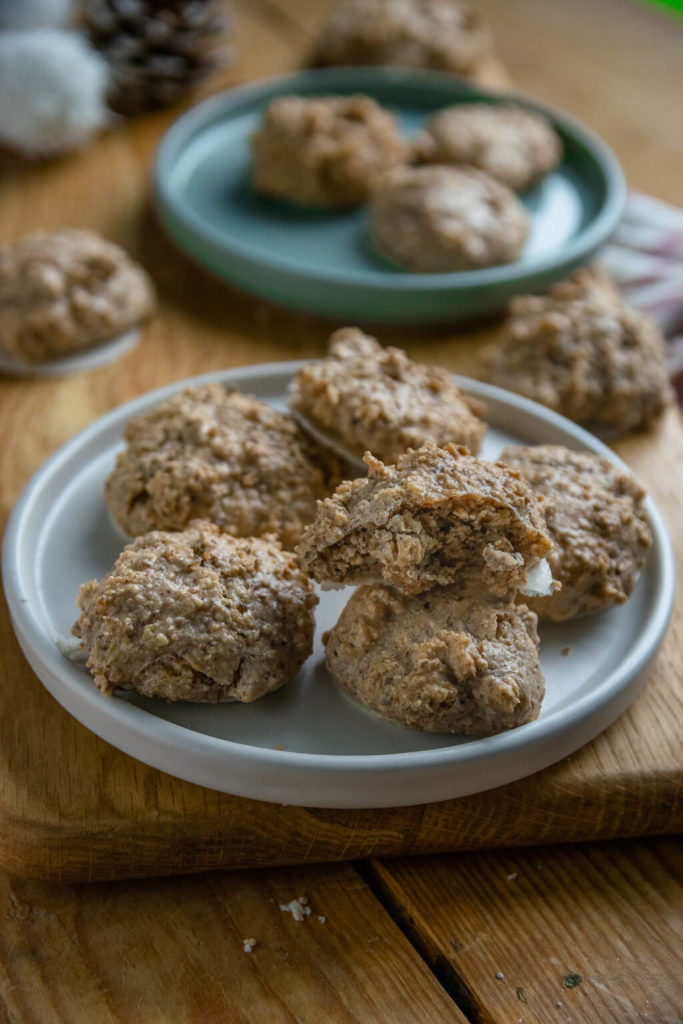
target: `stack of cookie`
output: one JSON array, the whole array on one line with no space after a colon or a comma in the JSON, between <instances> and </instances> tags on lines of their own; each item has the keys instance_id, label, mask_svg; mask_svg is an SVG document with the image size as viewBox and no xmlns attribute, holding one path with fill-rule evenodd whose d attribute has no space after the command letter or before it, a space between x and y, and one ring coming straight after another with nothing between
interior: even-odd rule
<instances>
[{"instance_id":1,"label":"stack of cookie","mask_svg":"<svg viewBox=\"0 0 683 1024\"><path fill-rule=\"evenodd\" d=\"M544 567L552 543L546 529L544 499L533 491L516 470L472 456L466 448L430 443L399 456L394 465L387 465L367 453L368 477L341 484L333 496L319 503L316 520L305 530L296 554L302 568L324 586L358 585L335 627L324 636L327 669L342 688L373 711L403 725L429 731L485 736L529 722L538 716L545 689L538 656L537 616L515 598Z\"/></svg>"}]
</instances>

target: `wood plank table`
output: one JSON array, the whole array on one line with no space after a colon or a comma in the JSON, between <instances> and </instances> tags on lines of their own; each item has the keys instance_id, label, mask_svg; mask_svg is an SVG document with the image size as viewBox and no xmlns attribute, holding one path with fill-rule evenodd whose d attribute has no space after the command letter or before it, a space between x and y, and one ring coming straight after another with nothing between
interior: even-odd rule
<instances>
[{"instance_id":1,"label":"wood plank table","mask_svg":"<svg viewBox=\"0 0 683 1024\"><path fill-rule=\"evenodd\" d=\"M681 825L681 614L677 613L653 677L630 711L588 747L544 773L492 793L431 807L355 814L274 807L207 792L141 766L88 733L56 705L27 668L2 609L0 616L0 913L0 1020L16 1022L406 1021L547 1024L551 1022L683 1022L681 843L674 837L474 852L474 848L673 832ZM132 251L153 272L162 304L139 349L112 367L60 381L0 379L0 513L4 521L27 479L59 444L114 405L166 382L230 365L321 355L330 326L247 298L194 268L165 241L150 212L147 177L155 145L177 110L133 121L77 155L37 166L3 154L0 158L0 238L6 241L30 230L69 225L94 227ZM623 162L631 184L674 202L683 203L683 134L680 130L680 98L683 93L683 22L629 0L479 0L495 30L502 62L517 87L578 115L607 139ZM204 91L294 68L301 62L328 3L311 0L234 0L236 66L211 78ZM673 409L655 432L622 441L618 450L646 481L673 528L681 521L683 438L680 417ZM402 345L414 356L466 373L489 328L464 333L380 331L381 340ZM301 923L279 907L305 895L312 913ZM204 875L80 884L76 881L198 872ZM287 863L300 865L216 874L211 868ZM468 851L388 859L387 854ZM683 565L683 541L674 530L677 559ZM505 72L496 64L488 73L499 82ZM251 953L242 950L247 937L258 942Z\"/></svg>"}]
</instances>

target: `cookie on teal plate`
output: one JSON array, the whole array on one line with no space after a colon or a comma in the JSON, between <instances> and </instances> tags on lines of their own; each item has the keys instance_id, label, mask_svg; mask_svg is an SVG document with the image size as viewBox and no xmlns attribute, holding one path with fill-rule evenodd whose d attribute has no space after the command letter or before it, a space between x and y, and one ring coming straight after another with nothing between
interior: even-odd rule
<instances>
[{"instance_id":1,"label":"cookie on teal plate","mask_svg":"<svg viewBox=\"0 0 683 1024\"><path fill-rule=\"evenodd\" d=\"M171 126L159 146L153 175L159 218L177 245L210 271L246 291L283 306L348 322L417 324L450 323L498 311L513 294L541 291L590 259L617 226L625 199L625 181L617 159L601 139L572 117L521 96L484 90L452 75L428 71L357 67L310 70L225 91L190 110ZM418 274L398 270L375 256L369 243L367 206L340 211L306 209L256 194L251 185L250 137L260 124L265 107L277 96L294 93L306 96L364 93L395 112L408 139L414 137L428 116L444 106L473 101L511 102L546 115L561 137L565 153L560 164L522 198L531 218L530 233L521 256L515 263L454 273Z\"/></svg>"}]
</instances>

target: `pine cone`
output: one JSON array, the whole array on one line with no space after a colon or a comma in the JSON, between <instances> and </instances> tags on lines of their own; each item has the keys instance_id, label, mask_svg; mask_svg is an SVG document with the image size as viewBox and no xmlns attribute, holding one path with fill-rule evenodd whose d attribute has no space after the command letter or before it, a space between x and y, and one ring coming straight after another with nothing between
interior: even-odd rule
<instances>
[{"instance_id":1,"label":"pine cone","mask_svg":"<svg viewBox=\"0 0 683 1024\"><path fill-rule=\"evenodd\" d=\"M100 50L110 65L112 86L108 99L112 109L122 114L130 115L172 103L222 61L222 54L210 47L210 39L226 30L225 19L219 15L215 0L85 0L83 7L85 24L93 46Z\"/></svg>"}]
</instances>

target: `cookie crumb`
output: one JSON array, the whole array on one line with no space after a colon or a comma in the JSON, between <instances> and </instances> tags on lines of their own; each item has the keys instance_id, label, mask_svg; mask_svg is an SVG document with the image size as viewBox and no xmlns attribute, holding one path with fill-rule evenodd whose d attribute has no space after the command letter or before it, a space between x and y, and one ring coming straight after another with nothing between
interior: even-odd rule
<instances>
[{"instance_id":1,"label":"cookie crumb","mask_svg":"<svg viewBox=\"0 0 683 1024\"><path fill-rule=\"evenodd\" d=\"M279 904L279 908L282 912L291 913L295 921L300 922L311 914L311 910L308 904L308 899L304 896L300 896L285 904Z\"/></svg>"},{"instance_id":2,"label":"cookie crumb","mask_svg":"<svg viewBox=\"0 0 683 1024\"><path fill-rule=\"evenodd\" d=\"M259 941L254 938L247 938L243 940L243 951L246 953L251 953Z\"/></svg>"},{"instance_id":3,"label":"cookie crumb","mask_svg":"<svg viewBox=\"0 0 683 1024\"><path fill-rule=\"evenodd\" d=\"M561 654L566 657L570 652L570 646L566 646L561 649Z\"/></svg>"}]
</instances>

